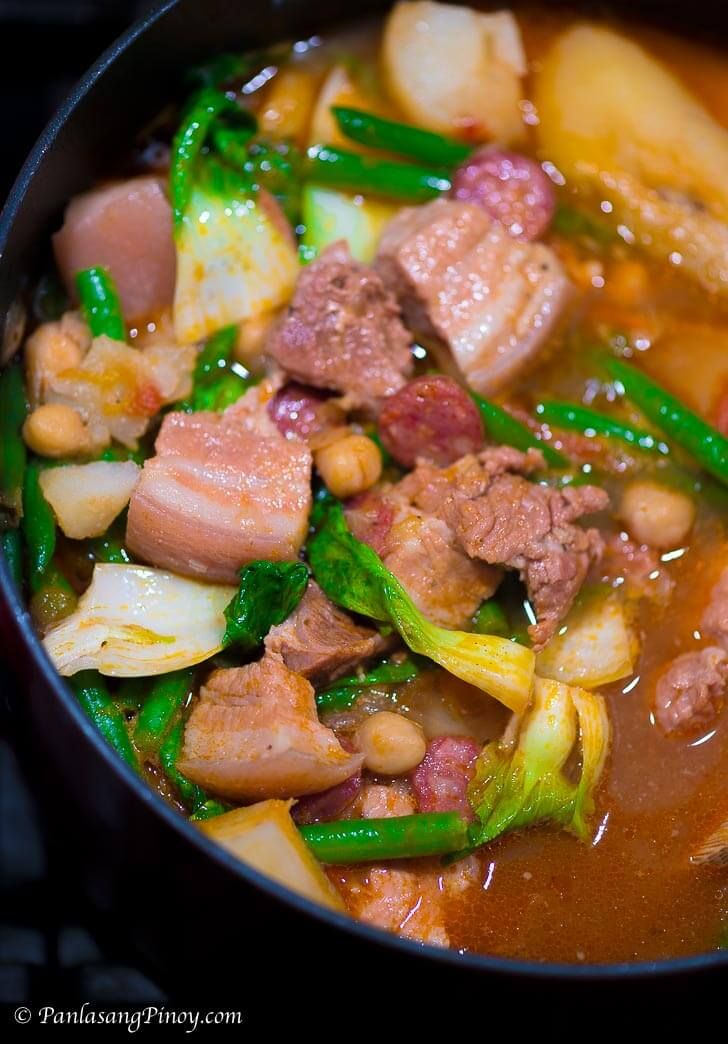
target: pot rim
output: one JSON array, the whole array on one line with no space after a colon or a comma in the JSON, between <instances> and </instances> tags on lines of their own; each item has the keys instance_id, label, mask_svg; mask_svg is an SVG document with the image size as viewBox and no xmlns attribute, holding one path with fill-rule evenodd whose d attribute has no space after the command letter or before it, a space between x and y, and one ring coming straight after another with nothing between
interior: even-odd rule
<instances>
[{"instance_id":1,"label":"pot rim","mask_svg":"<svg viewBox=\"0 0 728 1044\"><path fill-rule=\"evenodd\" d=\"M44 682L87 742L93 746L113 774L172 829L203 852L206 857L300 915L311 917L331 927L354 935L370 943L385 946L413 960L427 960L477 973L492 973L542 980L554 979L602 981L662 977L695 972L728 965L728 951L717 951L683 957L649 961L630 961L587 965L508 958L438 947L409 940L325 908L283 886L233 856L178 813L113 751L74 699L70 688L56 671L32 625L30 615L11 579L5 558L0 553L0 598L11 612L15 628L28 657L33 660ZM0 215L0 266L5 252L6 242L29 186L66 121L120 55L132 47L136 40L177 6L180 0L163 0L114 41L79 80L43 130L15 180Z\"/></svg>"}]
</instances>

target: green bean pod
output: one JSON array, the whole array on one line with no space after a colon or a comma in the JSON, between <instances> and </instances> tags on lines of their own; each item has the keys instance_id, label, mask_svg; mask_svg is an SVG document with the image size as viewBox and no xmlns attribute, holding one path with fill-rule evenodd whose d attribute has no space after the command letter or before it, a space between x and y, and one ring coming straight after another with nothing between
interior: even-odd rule
<instances>
[{"instance_id":1,"label":"green bean pod","mask_svg":"<svg viewBox=\"0 0 728 1044\"><path fill-rule=\"evenodd\" d=\"M437 812L378 819L348 820L299 826L303 838L320 862L332 864L347 864L447 854L461 851L468 846L468 823L459 812Z\"/></svg>"},{"instance_id":2,"label":"green bean pod","mask_svg":"<svg viewBox=\"0 0 728 1044\"><path fill-rule=\"evenodd\" d=\"M103 336L122 342L126 340L126 330L119 296L110 273L102 267L94 267L77 272L76 284L85 318L94 337Z\"/></svg>"},{"instance_id":3,"label":"green bean pod","mask_svg":"<svg viewBox=\"0 0 728 1044\"><path fill-rule=\"evenodd\" d=\"M20 531L16 528L6 530L0 534L0 543L10 575L17 587L22 588L23 577L22 546Z\"/></svg>"},{"instance_id":4,"label":"green bean pod","mask_svg":"<svg viewBox=\"0 0 728 1044\"><path fill-rule=\"evenodd\" d=\"M647 430L625 424L607 415L580 405L563 402L548 401L538 405L536 409L537 416L551 426L578 432L589 437L600 437L616 439L641 450L665 456L669 454L669 448L666 443Z\"/></svg>"},{"instance_id":5,"label":"green bean pod","mask_svg":"<svg viewBox=\"0 0 728 1044\"><path fill-rule=\"evenodd\" d=\"M227 811L227 805L212 798L199 786L191 781L178 770L177 763L182 748L184 729L184 724L180 719L171 729L159 749L159 760L166 777L176 790L182 801L191 812L191 818L197 820L207 819Z\"/></svg>"},{"instance_id":6,"label":"green bean pod","mask_svg":"<svg viewBox=\"0 0 728 1044\"><path fill-rule=\"evenodd\" d=\"M70 684L80 704L110 745L124 761L133 768L137 768L137 758L131 743L123 715L111 696L105 681L102 676L95 671L88 670L79 673L70 678Z\"/></svg>"},{"instance_id":7,"label":"green bean pod","mask_svg":"<svg viewBox=\"0 0 728 1044\"><path fill-rule=\"evenodd\" d=\"M45 572L49 568L55 551L56 541L56 523L54 514L43 494L39 481L44 465L35 459L31 459L26 467L23 491L23 517L22 528L27 551L30 586L34 592L38 590Z\"/></svg>"},{"instance_id":8,"label":"green bean pod","mask_svg":"<svg viewBox=\"0 0 728 1044\"><path fill-rule=\"evenodd\" d=\"M22 368L17 362L6 367L0 374L0 530L17 526L23 512L23 486L27 454L21 432L27 413L27 403Z\"/></svg>"},{"instance_id":9,"label":"green bean pod","mask_svg":"<svg viewBox=\"0 0 728 1044\"><path fill-rule=\"evenodd\" d=\"M414 679L421 671L421 667L413 660L409 658L397 663L382 663L373 668L362 676L354 674L340 679L316 695L317 707L320 713L330 713L339 712L349 709L367 688L377 685L393 685L406 683Z\"/></svg>"},{"instance_id":10,"label":"green bean pod","mask_svg":"<svg viewBox=\"0 0 728 1044\"><path fill-rule=\"evenodd\" d=\"M32 597L29 606L32 618L37 627L43 632L73 612L76 607L78 599L74 589L57 566L52 562L39 578L32 579L31 583Z\"/></svg>"},{"instance_id":11,"label":"green bean pod","mask_svg":"<svg viewBox=\"0 0 728 1044\"><path fill-rule=\"evenodd\" d=\"M536 437L528 428L500 406L471 391L471 397L479 409L486 431L495 442L511 446L524 452L531 448L539 449L550 467L561 469L569 468L569 461L560 453Z\"/></svg>"},{"instance_id":12,"label":"green bean pod","mask_svg":"<svg viewBox=\"0 0 728 1044\"><path fill-rule=\"evenodd\" d=\"M192 669L185 669L160 676L155 680L139 714L134 733L134 742L138 749L144 753L151 753L158 749L174 719L179 713L191 691L193 676Z\"/></svg>"},{"instance_id":13,"label":"green bean pod","mask_svg":"<svg viewBox=\"0 0 728 1044\"><path fill-rule=\"evenodd\" d=\"M408 164L370 158L326 145L317 145L310 148L307 153L308 175L319 184L338 187L356 192L369 193L412 203L422 202L438 196L450 189L451 182L447 171L431 170Z\"/></svg>"},{"instance_id":14,"label":"green bean pod","mask_svg":"<svg viewBox=\"0 0 728 1044\"><path fill-rule=\"evenodd\" d=\"M482 634L490 634L502 637L509 637L512 630L506 613L498 600L493 597L483 602L477 611L473 619L473 631Z\"/></svg>"},{"instance_id":15,"label":"green bean pod","mask_svg":"<svg viewBox=\"0 0 728 1044\"><path fill-rule=\"evenodd\" d=\"M619 358L610 358L604 363L609 375L621 385L626 396L639 407L648 419L690 454L708 472L723 483L728 485L728 439L644 373Z\"/></svg>"},{"instance_id":16,"label":"green bean pod","mask_svg":"<svg viewBox=\"0 0 728 1044\"><path fill-rule=\"evenodd\" d=\"M342 133L351 140L369 147L399 154L424 164L431 164L442 168L454 167L463 162L473 151L472 147L427 130L403 123L382 118L366 111L348 107L334 106L331 111Z\"/></svg>"}]
</instances>

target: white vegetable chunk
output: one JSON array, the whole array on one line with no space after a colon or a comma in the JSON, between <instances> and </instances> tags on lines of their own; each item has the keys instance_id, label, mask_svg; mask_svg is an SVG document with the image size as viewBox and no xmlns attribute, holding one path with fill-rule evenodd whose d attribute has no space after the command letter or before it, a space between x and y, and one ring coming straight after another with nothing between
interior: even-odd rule
<instances>
[{"instance_id":1,"label":"white vegetable chunk","mask_svg":"<svg viewBox=\"0 0 728 1044\"><path fill-rule=\"evenodd\" d=\"M206 584L180 577L168 572L135 565L96 564L90 587L79 600L76 610L47 634L43 644L60 675L69 676L82 670L94 668L104 675L119 677L150 676L169 672L201 662L220 650L225 627L224 610L235 592L233 587Z\"/></svg>"},{"instance_id":2,"label":"white vegetable chunk","mask_svg":"<svg viewBox=\"0 0 728 1044\"><path fill-rule=\"evenodd\" d=\"M297 830L288 811L293 802L281 800L268 800L243 808L239 808L199 824L200 829L240 859L283 885L307 898L337 911L344 911L343 901Z\"/></svg>"},{"instance_id":3,"label":"white vegetable chunk","mask_svg":"<svg viewBox=\"0 0 728 1044\"><path fill-rule=\"evenodd\" d=\"M41 473L40 483L43 494L53 510L62 531L69 538L79 540L102 535L128 503L141 471L140 467L132 461L118 462L97 461L82 465L69 465L45 470Z\"/></svg>"},{"instance_id":4,"label":"white vegetable chunk","mask_svg":"<svg viewBox=\"0 0 728 1044\"><path fill-rule=\"evenodd\" d=\"M387 84L396 101L412 121L432 130L461 137L468 141L496 140L509 145L523 141L525 130L521 109L522 91L521 79L528 69L517 20L507 11L484 14L470 8L420 0L413 3L397 3L387 20L383 41L383 67Z\"/></svg>"},{"instance_id":5,"label":"white vegetable chunk","mask_svg":"<svg viewBox=\"0 0 728 1044\"><path fill-rule=\"evenodd\" d=\"M536 672L540 676L590 690L631 675L634 669L636 642L627 620L624 608L618 596L611 594L605 596L590 598L570 612L559 632L536 657Z\"/></svg>"}]
</instances>

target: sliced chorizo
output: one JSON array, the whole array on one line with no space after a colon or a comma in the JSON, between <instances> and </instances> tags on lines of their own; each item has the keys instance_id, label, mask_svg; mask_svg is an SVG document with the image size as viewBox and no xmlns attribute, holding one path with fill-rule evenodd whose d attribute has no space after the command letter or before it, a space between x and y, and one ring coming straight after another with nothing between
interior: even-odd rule
<instances>
[{"instance_id":1,"label":"sliced chorizo","mask_svg":"<svg viewBox=\"0 0 728 1044\"><path fill-rule=\"evenodd\" d=\"M478 451L483 445L483 430L479 412L475 404L455 380L443 375L426 375L414 379L385 401L379 417L379 432L382 443L398 463L407 468L413 467L419 458L441 467L449 465L466 454Z\"/></svg>"},{"instance_id":2,"label":"sliced chorizo","mask_svg":"<svg viewBox=\"0 0 728 1044\"><path fill-rule=\"evenodd\" d=\"M452 182L451 196L458 200L478 205L507 229L513 237L528 241L538 239L548 229L555 211L556 201L553 183L537 162L521 154L496 147L486 147L475 152L455 171Z\"/></svg>"}]
</instances>

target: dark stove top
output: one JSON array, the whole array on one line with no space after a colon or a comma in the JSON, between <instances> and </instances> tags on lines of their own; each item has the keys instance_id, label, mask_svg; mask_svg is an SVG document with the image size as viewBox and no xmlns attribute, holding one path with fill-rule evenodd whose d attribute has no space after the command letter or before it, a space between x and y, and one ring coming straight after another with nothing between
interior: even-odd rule
<instances>
[{"instance_id":1,"label":"dark stove top","mask_svg":"<svg viewBox=\"0 0 728 1044\"><path fill-rule=\"evenodd\" d=\"M108 948L100 946L84 911L75 909L61 871L50 866L39 823L16 757L7 741L0 741L0 1005L37 1007L50 999L117 1007L159 1004L165 995L137 969L120 964ZM83 71L128 24L150 4L131 0L0 0L0 201L4 200L26 155L42 127Z\"/></svg>"}]
</instances>

